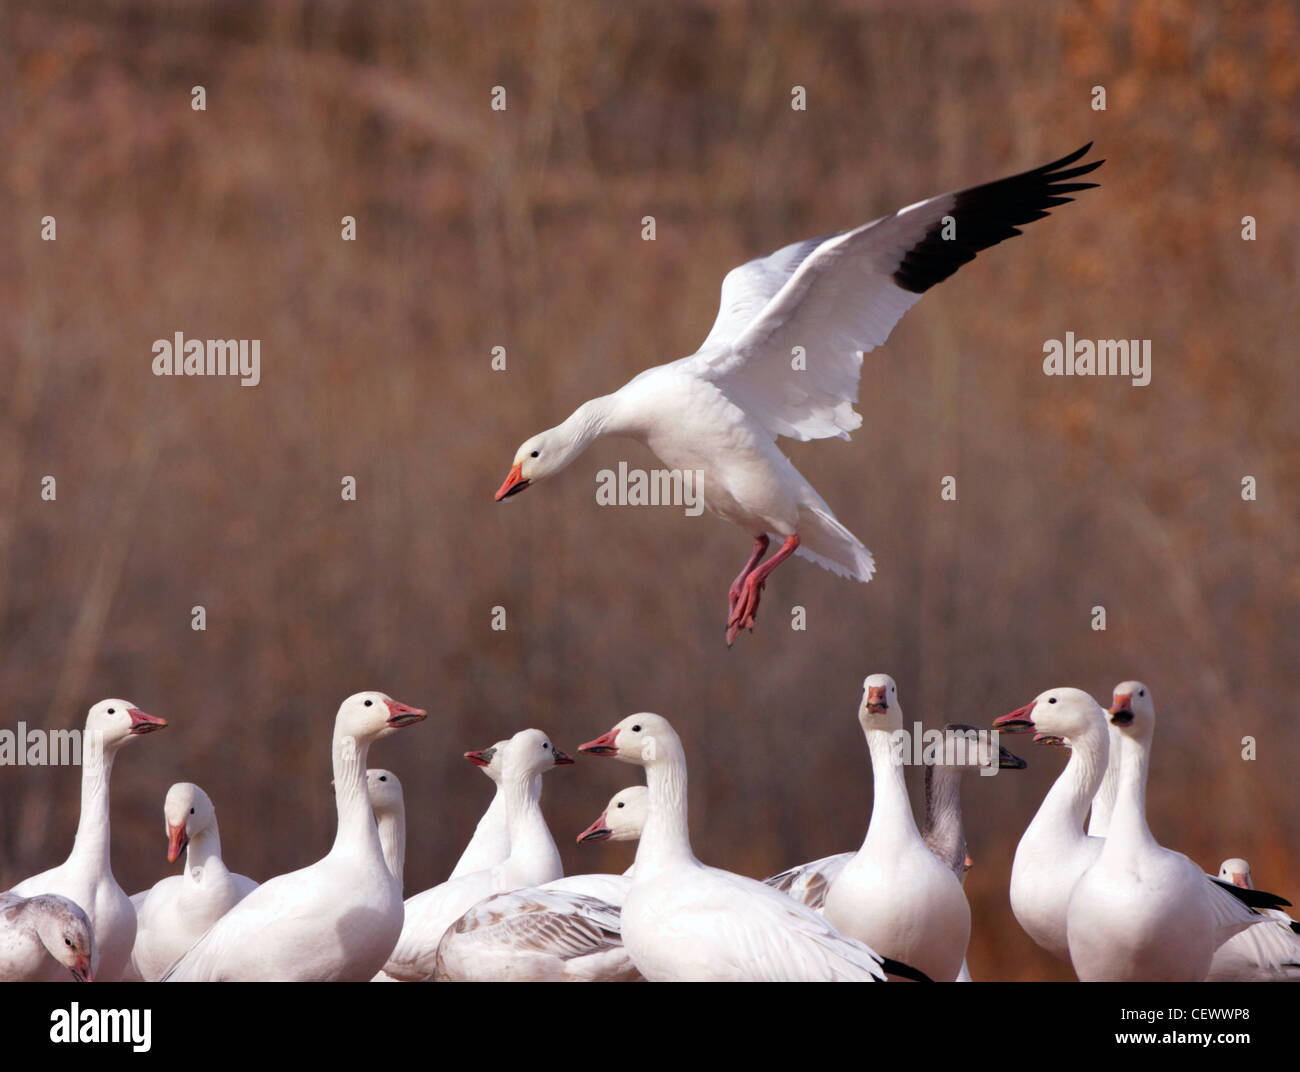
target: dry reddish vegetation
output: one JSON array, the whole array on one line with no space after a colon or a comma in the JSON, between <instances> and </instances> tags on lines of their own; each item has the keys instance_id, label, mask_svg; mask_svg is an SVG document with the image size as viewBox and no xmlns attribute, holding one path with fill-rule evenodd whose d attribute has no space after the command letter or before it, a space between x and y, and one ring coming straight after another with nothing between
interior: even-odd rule
<instances>
[{"instance_id":1,"label":"dry reddish vegetation","mask_svg":"<svg viewBox=\"0 0 1300 1072\"><path fill-rule=\"evenodd\" d=\"M870 774L854 714L865 673L892 672L909 718L984 724L1052 684L1077 684L1098 694L1134 675L1153 686L1161 718L1151 795L1153 829L1212 869L1224 856L1250 857L1259 885L1300 897L1293 701L1300 689L1295 315L1300 28L1293 3L799 4L584 5L448 3L32 3L0 7L0 186L7 250L0 266L0 672L6 724L76 725L93 699L124 694L173 724L121 758L115 792L115 872L134 891L165 872L160 804L171 781L196 780L215 798L231 866L260 878L314 859L333 836L326 736L339 699L367 687L431 708L431 721L372 757L401 773L412 812L408 882L416 890L445 876L490 788L458 754L535 723L568 748L638 708L669 714L691 749L696 850L709 861L757 875L858 843L870 805ZM878 579L855 587L798 562L775 575L756 634L724 647L725 588L749 547L734 529L673 511L597 509L593 472L622 458L649 465L641 447L606 442L562 478L499 506L491 500L519 441L648 365L690 352L706 333L724 271L788 241L856 223L934 192L1042 163L1095 138L1103 184L932 292L867 364L855 442L794 445L793 458L877 556ZM1063 757L1024 745L1032 769L968 785L977 978L1068 977L1015 928L1005 896L1013 846ZM53 862L69 844L76 817L75 771L0 771L0 887ZM631 850L568 843L632 771L582 764L548 776L547 807L570 870L623 868ZM1065 333L1153 339L1152 386L1044 378L1041 345ZM150 343L179 329L189 336L262 339L262 385L153 378ZM342 215L358 217L359 242L338 240ZM341 475L358 477L358 502L339 501ZM939 501L943 475L959 477L958 503ZM38 240L43 215L58 217L58 243ZM58 477L57 503L39 501L42 475ZM807 632L787 628L792 604L807 607ZM505 114L487 107L494 84L509 89ZM208 608L206 633L188 628L193 604ZM495 345L508 348L509 372L489 371ZM192 85L207 87L208 111L190 111ZM808 111L789 109L792 85L807 87ZM1242 216L1258 218L1258 242L1240 240ZM1088 107L1095 84L1108 87L1108 111ZM1238 758L1244 734L1258 738L1256 762ZM645 214L657 216L658 241L639 240ZM1240 500L1245 474L1259 480L1258 502ZM509 630L489 629L493 606L507 607ZM1110 628L1088 629L1099 602Z\"/></svg>"}]
</instances>

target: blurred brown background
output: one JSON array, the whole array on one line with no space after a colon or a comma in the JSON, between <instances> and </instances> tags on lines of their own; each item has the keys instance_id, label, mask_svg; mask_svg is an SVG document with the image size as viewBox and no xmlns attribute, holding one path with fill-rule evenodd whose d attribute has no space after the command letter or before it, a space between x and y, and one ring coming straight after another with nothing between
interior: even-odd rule
<instances>
[{"instance_id":1,"label":"blurred brown background","mask_svg":"<svg viewBox=\"0 0 1300 1072\"><path fill-rule=\"evenodd\" d=\"M1250 858L1259 885L1300 900L1294 702L1300 690L1296 314L1300 16L1292 3L713 3L104 2L0 4L0 193L6 254L0 261L0 725L75 726L95 699L124 695L172 724L120 757L113 794L114 871L130 893L168 873L160 804L172 781L197 780L216 800L228 864L261 880L318 858L334 835L328 744L334 710L347 693L373 687L431 709L430 721L371 752L404 780L410 814L408 892L443 879L491 792L459 753L536 724L569 749L640 708L668 714L690 749L694 845L706 861L757 876L860 843L870 810L871 777L855 713L866 673L893 673L909 720L987 722L1054 684L1076 684L1105 699L1116 681L1138 675L1154 688L1160 719L1149 806L1155 834L1212 869L1227 855ZM491 499L520 441L648 366L692 352L707 332L727 269L793 240L860 223L922 197L1040 165L1095 138L1102 185L934 289L866 363L860 408L874 417L852 441L790 445L794 461L877 556L877 580L850 585L800 560L774 575L756 633L724 646L725 590L750 547L738 530L673 509L599 509L593 500L597 468L655 462L636 444L603 442L561 477L501 506ZM975 978L1070 978L1015 926L1005 895L1013 847L1065 757L1017 739L1032 768L967 784ZM0 889L64 858L78 817L77 770L0 768ZM585 759L548 777L544 803L569 870L624 869L632 849L571 844L633 769ZM151 342L173 334L262 339L262 383L153 377ZM1044 377L1041 345L1064 335L1153 339L1153 383ZM957 475L959 502L940 502L943 475ZM58 242L40 241L42 216L57 217ZM356 216L359 241L340 241L342 216ZM788 628L794 603L807 607L807 632ZM808 111L790 110L791 86L807 87ZM508 111L489 109L492 86L508 88ZM57 476L57 502L40 501L43 475ZM359 481L357 502L339 500L344 474ZM191 86L207 87L207 111L190 110ZM640 240L642 216L657 217L658 241ZM208 608L207 632L189 628L194 604ZM1257 217L1258 241L1241 240L1242 216ZM1095 603L1109 612L1104 634L1089 628ZM1258 502L1239 497L1246 474L1258 478ZM1107 87L1107 111L1090 109L1092 86ZM508 348L508 372L489 368L496 345ZM507 608L509 630L491 631L493 606ZM1258 739L1257 761L1239 758L1245 734Z\"/></svg>"}]
</instances>

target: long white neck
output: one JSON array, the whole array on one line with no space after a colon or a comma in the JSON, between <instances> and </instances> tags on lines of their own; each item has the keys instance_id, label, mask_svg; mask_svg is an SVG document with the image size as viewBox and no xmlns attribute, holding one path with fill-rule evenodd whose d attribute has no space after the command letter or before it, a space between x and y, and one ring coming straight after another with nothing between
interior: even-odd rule
<instances>
[{"instance_id":1,"label":"long white neck","mask_svg":"<svg viewBox=\"0 0 1300 1072\"><path fill-rule=\"evenodd\" d=\"M1105 772L1109 752L1108 739L1100 724L1070 738L1070 758L1065 768L1053 784L1030 825L1030 830L1045 831L1056 841L1071 841L1084 839L1083 821Z\"/></svg>"},{"instance_id":2,"label":"long white neck","mask_svg":"<svg viewBox=\"0 0 1300 1072\"><path fill-rule=\"evenodd\" d=\"M193 876L195 869L207 870L212 864L218 864L223 866L221 848L217 824L215 818L211 825L190 838L187 849L185 870L187 874Z\"/></svg>"},{"instance_id":3,"label":"long white neck","mask_svg":"<svg viewBox=\"0 0 1300 1072\"><path fill-rule=\"evenodd\" d=\"M105 744L100 733L88 732L83 735L81 802L79 821L75 837L72 855L110 873L110 783L113 764L119 743Z\"/></svg>"},{"instance_id":4,"label":"long white neck","mask_svg":"<svg viewBox=\"0 0 1300 1072\"><path fill-rule=\"evenodd\" d=\"M959 879L964 879L966 854L960 794L962 771L957 767L941 765L930 765L925 768L925 787L926 811L923 837L927 845L938 858L952 869Z\"/></svg>"},{"instance_id":5,"label":"long white neck","mask_svg":"<svg viewBox=\"0 0 1300 1072\"><path fill-rule=\"evenodd\" d=\"M618 419L618 410L614 395L606 395L586 401L553 430L562 436L567 445L564 465L571 463L595 440L604 436L628 434Z\"/></svg>"},{"instance_id":6,"label":"long white neck","mask_svg":"<svg viewBox=\"0 0 1300 1072\"><path fill-rule=\"evenodd\" d=\"M1108 760L1100 786L1093 798L1088 828L1088 835L1103 838L1107 836L1113 813L1118 789L1122 752L1122 733L1112 724L1108 724L1108 739L1109 743Z\"/></svg>"},{"instance_id":7,"label":"long white neck","mask_svg":"<svg viewBox=\"0 0 1300 1072\"><path fill-rule=\"evenodd\" d=\"M493 866L501 862L509 853L510 844L504 791L497 780L493 798L488 808L477 823L474 834L452 871L449 877L454 878Z\"/></svg>"},{"instance_id":8,"label":"long white neck","mask_svg":"<svg viewBox=\"0 0 1300 1072\"><path fill-rule=\"evenodd\" d=\"M903 769L894 752L891 732L880 727L865 730L873 770L874 792L872 812L863 848L869 844L922 842L915 822L907 792Z\"/></svg>"},{"instance_id":9,"label":"long white neck","mask_svg":"<svg viewBox=\"0 0 1300 1072\"><path fill-rule=\"evenodd\" d=\"M646 879L672 866L697 863L690 844L688 814L687 772L684 754L678 740L663 740L661 736L655 740L657 757L646 766L648 797L647 817L634 862L636 880Z\"/></svg>"},{"instance_id":10,"label":"long white neck","mask_svg":"<svg viewBox=\"0 0 1300 1072\"><path fill-rule=\"evenodd\" d=\"M333 741L333 766L338 826L331 853L355 853L372 854L377 859L383 859L375 821L369 799L365 774L369 743L340 733L336 730Z\"/></svg>"},{"instance_id":11,"label":"long white neck","mask_svg":"<svg viewBox=\"0 0 1300 1072\"><path fill-rule=\"evenodd\" d=\"M1121 765L1115 806L1103 851L1104 855L1121 856L1141 847L1155 844L1147 823L1145 808L1147 779L1149 766L1149 743L1138 740L1128 735L1121 735Z\"/></svg>"},{"instance_id":12,"label":"long white neck","mask_svg":"<svg viewBox=\"0 0 1300 1072\"><path fill-rule=\"evenodd\" d=\"M396 880L400 890L404 882L404 865L406 834L404 809L390 812L386 811L378 820L378 835L385 864Z\"/></svg>"},{"instance_id":13,"label":"long white neck","mask_svg":"<svg viewBox=\"0 0 1300 1072\"><path fill-rule=\"evenodd\" d=\"M557 877L562 874L562 866L557 849L540 807L541 774L504 772L502 778L510 840L510 864L512 869L526 868L530 874L536 869L543 873L554 871Z\"/></svg>"}]
</instances>

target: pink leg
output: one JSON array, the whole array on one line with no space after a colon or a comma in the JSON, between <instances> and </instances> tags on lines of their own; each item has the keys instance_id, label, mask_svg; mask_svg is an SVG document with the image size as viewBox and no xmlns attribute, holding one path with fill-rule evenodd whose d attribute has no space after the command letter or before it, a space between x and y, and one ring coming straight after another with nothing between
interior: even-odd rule
<instances>
[{"instance_id":1,"label":"pink leg","mask_svg":"<svg viewBox=\"0 0 1300 1072\"><path fill-rule=\"evenodd\" d=\"M764 534L755 538L753 552L740 573L733 582L729 591L729 622L741 594L744 582L767 551L770 541L768 536Z\"/></svg>"},{"instance_id":2,"label":"pink leg","mask_svg":"<svg viewBox=\"0 0 1300 1072\"><path fill-rule=\"evenodd\" d=\"M752 630L765 581L780 563L792 555L800 545L799 535L793 534L786 539L780 549L769 559L750 573L743 582L741 595L731 613L727 635L728 646L732 643L741 630L747 628Z\"/></svg>"}]
</instances>

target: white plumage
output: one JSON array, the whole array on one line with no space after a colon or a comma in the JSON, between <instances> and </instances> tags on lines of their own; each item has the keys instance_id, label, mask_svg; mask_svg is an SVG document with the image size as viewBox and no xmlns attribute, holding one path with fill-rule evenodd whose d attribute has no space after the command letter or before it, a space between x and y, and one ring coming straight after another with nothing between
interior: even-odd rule
<instances>
[{"instance_id":1,"label":"white plumage","mask_svg":"<svg viewBox=\"0 0 1300 1072\"><path fill-rule=\"evenodd\" d=\"M700 350L686 358L646 370L616 392L583 403L566 421L523 442L496 497L503 500L569 465L596 438L621 435L644 443L672 470L702 474L703 504L712 512L744 529L755 541L753 554L730 588L727 639L753 626L765 580L778 564L795 552L842 576L866 582L874 572L873 557L776 446L778 436L802 440L847 436L863 422L854 409L864 353L883 343L899 319L930 288L989 247L1020 233L1017 226L1038 219L1092 183L1071 182L1097 168L1100 161L1071 168L1090 146L1021 175L922 201L856 229L796 243L734 269L724 278L718 315ZM772 537L781 541L780 550L762 563Z\"/></svg>"},{"instance_id":2,"label":"white plumage","mask_svg":"<svg viewBox=\"0 0 1300 1072\"><path fill-rule=\"evenodd\" d=\"M136 931L136 917L133 905L114 877L110 857L110 785L115 756L128 741L166 726L166 721L147 714L126 700L106 699L89 708L82 741L81 813L72 851L65 863L16 884L10 891L26 898L48 893L63 895L84 910L95 936L93 973L96 980L118 981L126 974ZM67 979L63 967L51 960L44 965L42 978L48 981Z\"/></svg>"}]
</instances>

